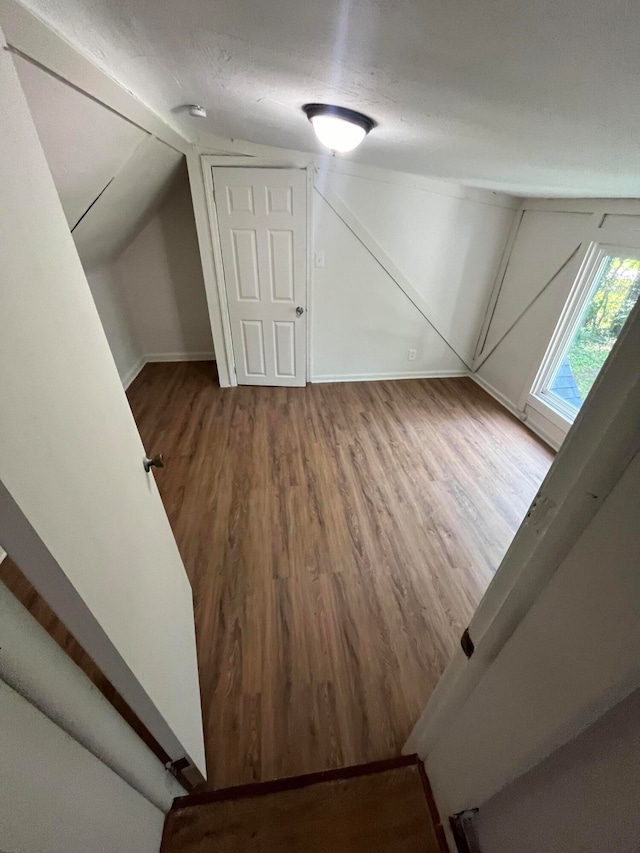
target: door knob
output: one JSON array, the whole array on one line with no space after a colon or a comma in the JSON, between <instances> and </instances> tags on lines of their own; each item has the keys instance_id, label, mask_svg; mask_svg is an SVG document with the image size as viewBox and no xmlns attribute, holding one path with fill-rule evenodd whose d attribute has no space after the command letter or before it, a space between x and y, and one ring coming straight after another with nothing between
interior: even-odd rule
<instances>
[{"instance_id":1,"label":"door knob","mask_svg":"<svg viewBox=\"0 0 640 853\"><path fill-rule=\"evenodd\" d=\"M303 314L304 310L301 306L297 306L299 307L296 307L296 316L300 317Z\"/></svg>"},{"instance_id":2,"label":"door knob","mask_svg":"<svg viewBox=\"0 0 640 853\"><path fill-rule=\"evenodd\" d=\"M151 467L163 468L165 464L163 454L156 454L151 457L145 457L143 464L145 471L148 472L150 471Z\"/></svg>"}]
</instances>

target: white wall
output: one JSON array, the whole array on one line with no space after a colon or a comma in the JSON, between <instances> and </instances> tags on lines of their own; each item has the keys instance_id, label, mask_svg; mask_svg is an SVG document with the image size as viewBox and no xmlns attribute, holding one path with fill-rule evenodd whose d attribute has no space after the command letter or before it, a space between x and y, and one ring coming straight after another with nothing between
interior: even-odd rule
<instances>
[{"instance_id":1,"label":"white wall","mask_svg":"<svg viewBox=\"0 0 640 853\"><path fill-rule=\"evenodd\" d=\"M604 200L571 200L552 202L525 200L524 211L503 277L498 283L494 294L497 298L489 313L490 322L481 335L482 346L475 363L479 382L515 413L525 418L529 425L557 449L567 432L526 404L526 400L583 260L592 241L637 245L640 223L640 203ZM622 217L615 213L616 208L626 211Z\"/></svg>"},{"instance_id":2,"label":"white wall","mask_svg":"<svg viewBox=\"0 0 640 853\"><path fill-rule=\"evenodd\" d=\"M155 853L159 850L164 814L21 696L0 680L0 791L0 849L9 853L115 853Z\"/></svg>"},{"instance_id":3,"label":"white wall","mask_svg":"<svg viewBox=\"0 0 640 853\"><path fill-rule=\"evenodd\" d=\"M224 288L219 271L220 260L210 216L211 199L210 170L214 165L307 168L314 174L309 200L310 301L309 380L315 382L466 374L470 367L494 282L520 199L384 169L358 166L345 160L232 141L225 152L187 156L205 285L221 386L235 385L229 329L223 312ZM324 258L324 266L315 262L319 252ZM415 359L409 360L409 350L415 350Z\"/></svg>"},{"instance_id":4,"label":"white wall","mask_svg":"<svg viewBox=\"0 0 640 853\"><path fill-rule=\"evenodd\" d=\"M115 263L127 316L142 354L147 360L167 360L187 358L213 358L213 346L190 192L186 170L183 165L159 210L127 247Z\"/></svg>"},{"instance_id":5,"label":"white wall","mask_svg":"<svg viewBox=\"0 0 640 853\"><path fill-rule=\"evenodd\" d=\"M489 193L469 192L457 185L412 179L391 171L359 169L358 174L332 170L319 172L313 196L313 250L324 254L325 267L313 269L311 316L311 381L407 376L456 375L468 372L505 243L515 214L515 200ZM416 349L416 360L408 361L409 349ZM339 215L346 208L348 224ZM394 278L402 280L404 291Z\"/></svg>"},{"instance_id":6,"label":"white wall","mask_svg":"<svg viewBox=\"0 0 640 853\"><path fill-rule=\"evenodd\" d=\"M318 194L314 193L314 217L315 245L325 253L325 268L314 270L314 284L311 308L311 382L407 375L442 374L460 374L466 371L464 365L431 327L370 254ZM408 348L415 348L417 358L412 362L408 361Z\"/></svg>"},{"instance_id":7,"label":"white wall","mask_svg":"<svg viewBox=\"0 0 640 853\"><path fill-rule=\"evenodd\" d=\"M213 359L213 345L186 169L182 167L158 210L138 233L134 235L123 252L102 265L86 270L91 291L121 379L125 389L147 361L162 360Z\"/></svg>"},{"instance_id":8,"label":"white wall","mask_svg":"<svg viewBox=\"0 0 640 853\"><path fill-rule=\"evenodd\" d=\"M134 326L131 315L122 293L119 271L114 261L86 271L87 279L119 374L125 389L143 365L143 353Z\"/></svg>"},{"instance_id":9,"label":"white wall","mask_svg":"<svg viewBox=\"0 0 640 853\"><path fill-rule=\"evenodd\" d=\"M640 811L637 806L640 787L640 691L635 691L575 739L554 753L534 769L501 791L481 807L475 825L481 848L486 853L575 853L599 853L608 849L620 853L636 853L640 836Z\"/></svg>"}]
</instances>

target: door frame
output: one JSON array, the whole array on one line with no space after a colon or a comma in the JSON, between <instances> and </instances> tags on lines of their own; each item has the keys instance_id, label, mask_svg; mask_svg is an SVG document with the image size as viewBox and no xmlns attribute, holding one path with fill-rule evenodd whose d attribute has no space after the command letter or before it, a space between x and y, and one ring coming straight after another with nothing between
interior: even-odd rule
<instances>
[{"instance_id":1,"label":"door frame","mask_svg":"<svg viewBox=\"0 0 640 853\"><path fill-rule=\"evenodd\" d=\"M248 155L201 155L200 159L211 242L217 299L219 305L223 339L228 373L228 387L238 386L236 364L231 333L231 324L223 262L217 208L214 191L213 176L213 167L238 168L293 169L305 171L306 193L306 273L305 280L307 349L305 369L306 373L305 380L307 384L311 375L312 328L311 324L313 239L312 212L314 169L313 164L306 156L303 164L288 156L283 159L272 157L260 157Z\"/></svg>"}]
</instances>

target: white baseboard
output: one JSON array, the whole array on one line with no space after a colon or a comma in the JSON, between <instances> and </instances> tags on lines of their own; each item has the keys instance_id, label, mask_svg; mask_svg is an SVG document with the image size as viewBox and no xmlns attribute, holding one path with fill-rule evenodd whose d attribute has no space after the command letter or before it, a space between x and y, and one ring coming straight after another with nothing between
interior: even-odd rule
<instances>
[{"instance_id":1,"label":"white baseboard","mask_svg":"<svg viewBox=\"0 0 640 853\"><path fill-rule=\"evenodd\" d=\"M352 382L379 381L413 379L449 378L469 376L468 371L457 369L447 369L443 370L424 371L368 374L326 375L319 375L312 377L309 381L312 383L329 383Z\"/></svg>"},{"instance_id":2,"label":"white baseboard","mask_svg":"<svg viewBox=\"0 0 640 853\"><path fill-rule=\"evenodd\" d=\"M0 548L0 564L4 560L7 555L6 551L1 547Z\"/></svg>"},{"instance_id":3,"label":"white baseboard","mask_svg":"<svg viewBox=\"0 0 640 853\"><path fill-rule=\"evenodd\" d=\"M138 375L146 363L145 357L141 357L128 372L122 378L122 382L125 392Z\"/></svg>"},{"instance_id":4,"label":"white baseboard","mask_svg":"<svg viewBox=\"0 0 640 853\"><path fill-rule=\"evenodd\" d=\"M554 450L557 450L559 446L554 437L547 433L543 426L531 418L524 412L518 409L505 395L476 373L470 373L470 378L526 426L529 430L535 434Z\"/></svg>"},{"instance_id":5,"label":"white baseboard","mask_svg":"<svg viewBox=\"0 0 640 853\"><path fill-rule=\"evenodd\" d=\"M524 412L517 409L516 405L501 392L483 378L483 377L476 373L471 373L470 378L511 413L520 420L524 420Z\"/></svg>"},{"instance_id":6,"label":"white baseboard","mask_svg":"<svg viewBox=\"0 0 640 853\"><path fill-rule=\"evenodd\" d=\"M193 352L187 353L183 352L147 354L145 357L146 362L178 362L201 361L210 361L215 360L215 356L213 352Z\"/></svg>"}]
</instances>

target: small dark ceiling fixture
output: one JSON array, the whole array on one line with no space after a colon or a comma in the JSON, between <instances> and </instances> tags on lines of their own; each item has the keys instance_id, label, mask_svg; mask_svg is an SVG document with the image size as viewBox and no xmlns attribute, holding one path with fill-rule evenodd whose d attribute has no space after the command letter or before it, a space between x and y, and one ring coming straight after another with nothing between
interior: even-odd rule
<instances>
[{"instance_id":1,"label":"small dark ceiling fixture","mask_svg":"<svg viewBox=\"0 0 640 853\"><path fill-rule=\"evenodd\" d=\"M320 142L326 147L335 152L345 153L354 149L361 143L364 138L376 125L376 121L361 113L347 108L326 104L313 103L304 105L302 109L311 123Z\"/></svg>"}]
</instances>

